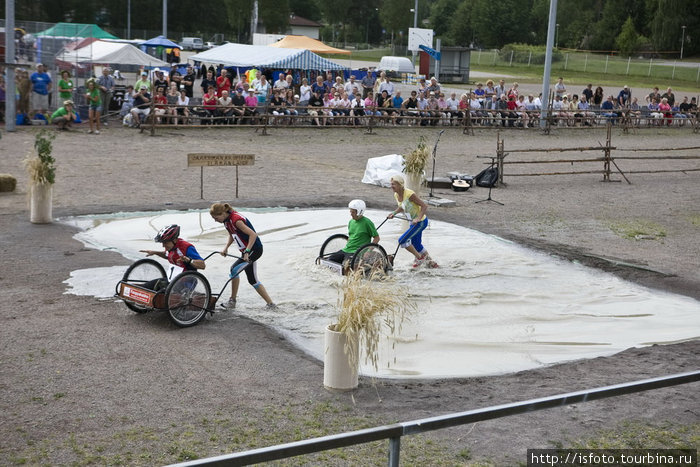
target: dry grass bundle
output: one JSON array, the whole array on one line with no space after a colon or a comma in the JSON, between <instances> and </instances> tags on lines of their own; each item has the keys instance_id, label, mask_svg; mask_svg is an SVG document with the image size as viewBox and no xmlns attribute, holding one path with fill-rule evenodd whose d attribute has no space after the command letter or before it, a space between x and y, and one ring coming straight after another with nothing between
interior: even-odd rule
<instances>
[{"instance_id":1,"label":"dry grass bundle","mask_svg":"<svg viewBox=\"0 0 700 467\"><path fill-rule=\"evenodd\" d=\"M51 156L52 148L52 141L56 136L43 130L37 134L34 145L38 155L37 156L29 155L24 161L29 177L30 183L35 184L53 184L55 181L55 159Z\"/></svg>"},{"instance_id":2,"label":"dry grass bundle","mask_svg":"<svg viewBox=\"0 0 700 467\"><path fill-rule=\"evenodd\" d=\"M393 336L400 332L402 323L416 308L415 303L409 300L407 296L399 290L395 283L387 281L385 275L379 272L366 279L363 270L349 272L345 278L340 291L338 302L340 313L334 330L345 334L348 339L346 350L352 365L356 365L360 356L355 354L355 343L359 338L359 343L366 353L365 363L370 362L378 371L378 349L382 331L382 327L386 327L389 335Z\"/></svg>"},{"instance_id":3,"label":"dry grass bundle","mask_svg":"<svg viewBox=\"0 0 700 467\"><path fill-rule=\"evenodd\" d=\"M403 172L407 174L420 175L424 173L428 159L430 156L430 151L426 145L425 138L421 136L417 147L407 155L403 156L404 160L403 165L404 165Z\"/></svg>"},{"instance_id":4,"label":"dry grass bundle","mask_svg":"<svg viewBox=\"0 0 700 467\"><path fill-rule=\"evenodd\" d=\"M0 192L13 192L16 187L16 178L9 174L0 174Z\"/></svg>"}]
</instances>

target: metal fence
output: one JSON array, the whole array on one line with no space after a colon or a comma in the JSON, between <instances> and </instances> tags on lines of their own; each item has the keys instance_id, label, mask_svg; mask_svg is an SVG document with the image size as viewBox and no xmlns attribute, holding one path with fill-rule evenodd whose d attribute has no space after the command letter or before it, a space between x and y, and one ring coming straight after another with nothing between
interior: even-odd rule
<instances>
[{"instance_id":1,"label":"metal fence","mask_svg":"<svg viewBox=\"0 0 700 467\"><path fill-rule=\"evenodd\" d=\"M653 58L645 59L593 53L580 51L559 51L553 56L552 72L575 72L608 74L634 76L642 78L655 78L668 81L675 81L700 82L700 64L680 62L673 59L665 59ZM533 52L525 53L512 51L504 52L497 50L478 50L471 53L471 65L514 67L512 66L530 67L541 66L540 54Z\"/></svg>"},{"instance_id":2,"label":"metal fence","mask_svg":"<svg viewBox=\"0 0 700 467\"><path fill-rule=\"evenodd\" d=\"M401 437L441 429L514 415L613 397L700 381L700 370L695 371L563 394L445 415L350 432L305 440L242 452L175 464L178 467L203 466L240 466L270 461L387 439L389 443L388 466L393 467L399 466Z\"/></svg>"}]
</instances>

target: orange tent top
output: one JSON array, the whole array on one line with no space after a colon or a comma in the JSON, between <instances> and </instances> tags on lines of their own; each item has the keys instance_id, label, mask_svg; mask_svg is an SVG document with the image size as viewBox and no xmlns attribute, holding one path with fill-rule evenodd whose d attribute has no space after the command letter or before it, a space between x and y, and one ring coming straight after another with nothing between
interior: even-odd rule
<instances>
[{"instance_id":1,"label":"orange tent top","mask_svg":"<svg viewBox=\"0 0 700 467\"><path fill-rule=\"evenodd\" d=\"M337 54L350 55L351 51L335 48L327 45L322 42L303 35L287 35L285 38L275 43L268 45L271 47L297 49L304 49L319 54Z\"/></svg>"}]
</instances>

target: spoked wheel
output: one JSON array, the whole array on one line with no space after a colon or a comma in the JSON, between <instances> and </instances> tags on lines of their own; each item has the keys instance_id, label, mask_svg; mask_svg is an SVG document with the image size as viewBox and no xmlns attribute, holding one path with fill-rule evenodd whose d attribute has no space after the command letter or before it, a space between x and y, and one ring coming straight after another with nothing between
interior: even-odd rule
<instances>
[{"instance_id":1,"label":"spoked wheel","mask_svg":"<svg viewBox=\"0 0 700 467\"><path fill-rule=\"evenodd\" d=\"M352 258L351 267L354 270L361 269L367 277L376 272L386 273L388 270L390 265L385 251L383 247L374 243L369 243L360 247L355 253Z\"/></svg>"},{"instance_id":2,"label":"spoked wheel","mask_svg":"<svg viewBox=\"0 0 700 467\"><path fill-rule=\"evenodd\" d=\"M344 248L348 240L348 236L344 234L334 234L326 239L322 245L319 254L319 258L324 258L331 254L336 252Z\"/></svg>"},{"instance_id":3,"label":"spoked wheel","mask_svg":"<svg viewBox=\"0 0 700 467\"><path fill-rule=\"evenodd\" d=\"M188 271L179 275L171 281L166 290L165 295L165 300L169 315L176 325L183 327L193 326L203 319L206 313L211 294L210 286L206 278L198 272Z\"/></svg>"},{"instance_id":4,"label":"spoked wheel","mask_svg":"<svg viewBox=\"0 0 700 467\"><path fill-rule=\"evenodd\" d=\"M122 281L135 285L144 287L147 283L159 280L167 281L166 273L162 265L158 262L152 259L141 259L132 264L126 271L123 276ZM151 309L125 300L125 305L134 312L141 313L147 312Z\"/></svg>"}]
</instances>

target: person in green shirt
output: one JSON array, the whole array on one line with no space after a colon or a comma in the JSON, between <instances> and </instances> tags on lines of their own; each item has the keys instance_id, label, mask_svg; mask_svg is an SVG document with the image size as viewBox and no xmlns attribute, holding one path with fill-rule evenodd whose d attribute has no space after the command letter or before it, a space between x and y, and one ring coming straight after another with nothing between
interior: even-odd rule
<instances>
[{"instance_id":1,"label":"person in green shirt","mask_svg":"<svg viewBox=\"0 0 700 467\"><path fill-rule=\"evenodd\" d=\"M148 78L148 74L145 70L140 73L140 79L135 82L134 89L136 90L140 90L142 86L146 86L147 90L150 92L152 91L152 84L150 80Z\"/></svg>"},{"instance_id":2,"label":"person in green shirt","mask_svg":"<svg viewBox=\"0 0 700 467\"><path fill-rule=\"evenodd\" d=\"M58 130L68 130L76 119L76 115L73 110L74 104L72 100L67 100L63 102L63 106L57 109L51 116L51 123L58 125Z\"/></svg>"},{"instance_id":3,"label":"person in green shirt","mask_svg":"<svg viewBox=\"0 0 700 467\"><path fill-rule=\"evenodd\" d=\"M352 219L348 222L348 240L345 247L329 256L328 260L341 264L348 259L362 246L371 242L376 244L381 240L374 224L370 219L364 217L364 212L366 208L366 203L362 200L356 199L351 201L348 205Z\"/></svg>"},{"instance_id":4,"label":"person in green shirt","mask_svg":"<svg viewBox=\"0 0 700 467\"><path fill-rule=\"evenodd\" d=\"M58 84L59 93L59 97L64 100L68 100L72 99L72 95L74 87L73 81L71 79L71 73L67 70L63 70L61 73L61 79Z\"/></svg>"},{"instance_id":5,"label":"person in green shirt","mask_svg":"<svg viewBox=\"0 0 700 467\"><path fill-rule=\"evenodd\" d=\"M87 88L85 96L89 107L89 115L88 119L90 128L88 134L93 133L93 126L95 127L94 131L95 135L100 133L100 117L102 110L102 102L99 88L98 88L94 79L89 79L86 84Z\"/></svg>"}]
</instances>

